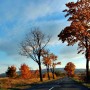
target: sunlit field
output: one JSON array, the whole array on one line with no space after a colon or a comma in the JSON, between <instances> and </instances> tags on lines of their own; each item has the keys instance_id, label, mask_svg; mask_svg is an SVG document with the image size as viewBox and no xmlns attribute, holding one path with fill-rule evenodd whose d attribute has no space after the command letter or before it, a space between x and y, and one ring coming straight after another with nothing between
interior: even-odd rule
<instances>
[{"instance_id":1,"label":"sunlit field","mask_svg":"<svg viewBox=\"0 0 90 90\"><path fill-rule=\"evenodd\" d=\"M15 78L10 78L6 77L4 78L0 78L0 88L5 89L11 89L9 88L16 89L23 89L30 88L33 84L42 83L42 81L41 83L39 78L29 79ZM48 80L48 78L43 78L44 82L47 82L52 80L54 79ZM58 79L57 77L56 79Z\"/></svg>"}]
</instances>

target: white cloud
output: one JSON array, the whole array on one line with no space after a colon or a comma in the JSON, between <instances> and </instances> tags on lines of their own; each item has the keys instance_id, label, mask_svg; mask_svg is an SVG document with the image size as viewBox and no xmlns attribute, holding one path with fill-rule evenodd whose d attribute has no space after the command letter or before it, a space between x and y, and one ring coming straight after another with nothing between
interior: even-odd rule
<instances>
[{"instance_id":1,"label":"white cloud","mask_svg":"<svg viewBox=\"0 0 90 90\"><path fill-rule=\"evenodd\" d=\"M45 16L55 12L62 12L63 8L64 10L65 4L64 6L65 1L61 0L63 1L57 0L45 0L47 1L42 1L42 3L37 5L35 4L31 5L31 2L30 5L28 5L25 9L24 15L26 20L35 20L36 18ZM62 5L62 3L63 3L63 4Z\"/></svg>"},{"instance_id":2,"label":"white cloud","mask_svg":"<svg viewBox=\"0 0 90 90\"><path fill-rule=\"evenodd\" d=\"M25 57L24 59L23 57L18 55L19 51L19 47L20 43L23 39L26 33L29 32L30 28L34 27L40 27L41 31L47 34L51 34L52 35L52 39L49 45L49 47L52 47L54 52L60 53L60 57L62 57L63 60L68 58L69 59L78 59L80 56L75 53L77 53L76 46L72 47L67 47L66 44L67 43L63 44L62 45L61 41L58 41L58 37L57 36L63 28L69 24L64 17L58 20L54 20L48 21L50 20L42 21L37 21L37 18L42 17L43 19L45 15L46 18L48 15L52 15L54 13L59 13L60 15L64 12L61 11L63 10L66 8L65 5L65 3L72 0L28 0L29 2L22 0L18 1L18 0L7 2L3 2L2 6L0 3L0 14L1 12L0 19L0 31L2 30L4 32L4 36L0 36L0 50L6 53L7 55L7 57L11 57L11 61L17 60L16 61L16 66L19 59L20 63L19 61L19 67L21 63L26 62L23 60L28 59ZM30 64L34 62L31 62L29 63L33 68L34 66ZM26 63L28 64L28 60ZM37 64L36 67L37 68L38 68ZM60 48L56 48L59 47L60 45ZM22 62L20 61L21 59L22 61ZM60 52L59 51L60 49Z\"/></svg>"}]
</instances>

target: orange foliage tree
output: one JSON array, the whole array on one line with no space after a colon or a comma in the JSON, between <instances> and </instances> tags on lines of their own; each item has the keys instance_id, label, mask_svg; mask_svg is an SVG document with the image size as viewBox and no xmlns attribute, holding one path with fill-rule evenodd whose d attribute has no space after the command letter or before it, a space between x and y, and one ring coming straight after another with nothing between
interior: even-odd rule
<instances>
[{"instance_id":1,"label":"orange foliage tree","mask_svg":"<svg viewBox=\"0 0 90 90\"><path fill-rule=\"evenodd\" d=\"M69 16L68 21L72 22L71 23L70 26L65 27L64 30L62 30L58 36L60 40L61 38L62 42L66 42L65 41L69 44L67 45L74 45L77 41L78 43L78 49L79 49L78 53L83 52L81 53L85 53L86 61L86 70L87 82L89 79L89 68L90 52L90 0L79 0L76 2L70 2L66 4L66 5L68 9L66 9L63 11L67 13L66 16L66 17Z\"/></svg>"},{"instance_id":2,"label":"orange foliage tree","mask_svg":"<svg viewBox=\"0 0 90 90\"><path fill-rule=\"evenodd\" d=\"M43 54L43 64L46 66L47 70L48 79L50 79L49 70L50 68L52 73L53 78L54 80L54 74L55 76L54 70L56 65L60 65L61 63L62 62L55 63L56 59L57 61L57 56L52 53L49 53L48 49L46 52L44 49Z\"/></svg>"},{"instance_id":3,"label":"orange foliage tree","mask_svg":"<svg viewBox=\"0 0 90 90\"><path fill-rule=\"evenodd\" d=\"M42 55L43 57L43 64L46 66L48 78L50 81L49 69L49 68L51 65L51 58L49 52L44 50Z\"/></svg>"},{"instance_id":4,"label":"orange foliage tree","mask_svg":"<svg viewBox=\"0 0 90 90\"><path fill-rule=\"evenodd\" d=\"M16 77L17 73L16 72L16 67L14 66L10 66L12 67L8 67L6 74L8 77Z\"/></svg>"},{"instance_id":5,"label":"orange foliage tree","mask_svg":"<svg viewBox=\"0 0 90 90\"><path fill-rule=\"evenodd\" d=\"M64 69L67 73L68 76L74 76L75 66L72 62L68 62Z\"/></svg>"},{"instance_id":6,"label":"orange foliage tree","mask_svg":"<svg viewBox=\"0 0 90 90\"><path fill-rule=\"evenodd\" d=\"M55 73L55 67L56 65L60 65L62 63L60 62L55 63L56 59L57 61L57 56L52 53L50 54L51 64L51 71L53 75L53 79L55 79L54 75Z\"/></svg>"},{"instance_id":7,"label":"orange foliage tree","mask_svg":"<svg viewBox=\"0 0 90 90\"><path fill-rule=\"evenodd\" d=\"M19 70L20 70L21 74L21 78L22 77L26 79L31 77L30 67L29 69L28 65L24 64L22 64Z\"/></svg>"}]
</instances>

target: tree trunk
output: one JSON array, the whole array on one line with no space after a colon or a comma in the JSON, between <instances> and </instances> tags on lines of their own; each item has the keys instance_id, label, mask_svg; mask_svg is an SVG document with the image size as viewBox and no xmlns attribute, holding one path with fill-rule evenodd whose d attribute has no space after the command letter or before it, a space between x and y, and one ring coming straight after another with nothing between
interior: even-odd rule
<instances>
[{"instance_id":1,"label":"tree trunk","mask_svg":"<svg viewBox=\"0 0 90 90\"><path fill-rule=\"evenodd\" d=\"M43 81L42 76L41 67L41 63L37 64L39 65L39 71L40 77L40 81Z\"/></svg>"},{"instance_id":2,"label":"tree trunk","mask_svg":"<svg viewBox=\"0 0 90 90\"><path fill-rule=\"evenodd\" d=\"M41 64L40 60L40 56L38 56L39 64L38 62L39 67L39 71L40 77L40 81L43 81L42 76Z\"/></svg>"},{"instance_id":3,"label":"tree trunk","mask_svg":"<svg viewBox=\"0 0 90 90\"><path fill-rule=\"evenodd\" d=\"M86 58L86 81L88 84L89 80L89 64L88 53L89 55L88 48L88 44L87 37L85 37L86 49L86 56L85 54Z\"/></svg>"},{"instance_id":4,"label":"tree trunk","mask_svg":"<svg viewBox=\"0 0 90 90\"><path fill-rule=\"evenodd\" d=\"M54 74L54 66L53 69L53 79L55 79Z\"/></svg>"},{"instance_id":5,"label":"tree trunk","mask_svg":"<svg viewBox=\"0 0 90 90\"><path fill-rule=\"evenodd\" d=\"M52 79L53 77L53 69L52 68L50 69L52 73Z\"/></svg>"},{"instance_id":6,"label":"tree trunk","mask_svg":"<svg viewBox=\"0 0 90 90\"><path fill-rule=\"evenodd\" d=\"M49 65L47 65L47 70L48 78L50 81L49 69Z\"/></svg>"},{"instance_id":7,"label":"tree trunk","mask_svg":"<svg viewBox=\"0 0 90 90\"><path fill-rule=\"evenodd\" d=\"M86 59L86 78L87 84L90 80L89 79L89 61L90 60Z\"/></svg>"}]
</instances>

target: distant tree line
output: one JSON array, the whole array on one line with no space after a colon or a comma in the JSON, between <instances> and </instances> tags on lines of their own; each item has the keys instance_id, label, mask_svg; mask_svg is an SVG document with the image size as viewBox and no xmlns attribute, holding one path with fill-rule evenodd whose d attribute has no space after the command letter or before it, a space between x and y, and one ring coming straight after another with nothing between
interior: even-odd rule
<instances>
[{"instance_id":1,"label":"distant tree line","mask_svg":"<svg viewBox=\"0 0 90 90\"><path fill-rule=\"evenodd\" d=\"M18 77L26 79L33 78L38 78L39 76L39 70L33 70L35 71L31 70L30 69L28 66L29 65L24 64L23 63L19 69L20 70L18 75L17 71L16 73L16 67L12 65L13 66L8 67L6 74L7 77L15 78Z\"/></svg>"},{"instance_id":2,"label":"distant tree line","mask_svg":"<svg viewBox=\"0 0 90 90\"><path fill-rule=\"evenodd\" d=\"M18 73L16 70L18 69L13 65L8 67L8 68L6 72L6 76L10 78L17 78L28 79L39 78L40 74L39 75L39 70L31 70L29 66L25 64L22 64L20 67ZM42 77L44 78L48 78L50 81L50 78L54 79L52 78L54 77L55 80L56 77L60 77L61 75L61 77L65 76L65 74L61 72L59 71L61 70L56 71L58 70L54 70L54 74L53 72L47 72L47 71L43 73ZM49 75L49 76L48 77L48 75ZM53 76L53 75L54 75L54 76Z\"/></svg>"}]
</instances>

